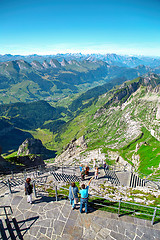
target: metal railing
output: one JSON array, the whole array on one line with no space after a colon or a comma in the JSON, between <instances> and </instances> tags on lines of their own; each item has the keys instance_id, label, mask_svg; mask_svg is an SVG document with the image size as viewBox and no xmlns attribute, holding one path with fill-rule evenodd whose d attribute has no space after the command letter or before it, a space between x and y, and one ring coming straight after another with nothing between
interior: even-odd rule
<instances>
[{"instance_id":1,"label":"metal railing","mask_svg":"<svg viewBox=\"0 0 160 240\"><path fill-rule=\"evenodd\" d=\"M4 178L14 178L21 175L26 176L29 174L34 173L35 177L46 172L46 173L52 171L57 171L57 170L61 172L62 174L66 172L66 170L74 175L75 175L75 171L80 167L78 166L72 166L68 165L68 166L61 164L55 164L53 163L52 165L48 165L48 166L45 164L36 166L29 168L24 168L23 170L17 171L9 171L4 173L0 173L0 177L3 179Z\"/></svg>"},{"instance_id":2,"label":"metal railing","mask_svg":"<svg viewBox=\"0 0 160 240\"><path fill-rule=\"evenodd\" d=\"M117 211L118 217L119 217L126 214L125 212L131 213L135 215L133 216L140 216L143 218L144 218L143 216L147 216L151 218L151 225L153 225L155 221L155 217L156 218L160 219L160 208L143 205L134 203L122 201L122 199L118 200L114 200L108 197L109 198L101 197L103 196L91 195L89 194L90 199L89 203L100 207L111 208ZM112 206L109 204L98 203L98 200L105 200L110 202L111 203L117 203L117 206ZM62 191L61 189L68 191L70 190L68 188L60 187L59 191L61 192ZM92 201L94 197L95 199L96 197L97 202ZM58 199L58 195L56 192L56 199ZM126 207L123 205L128 205L131 207ZM137 207L137 209L134 208ZM64 196L66 196L65 194ZM152 211L152 215L151 213Z\"/></svg>"}]
</instances>

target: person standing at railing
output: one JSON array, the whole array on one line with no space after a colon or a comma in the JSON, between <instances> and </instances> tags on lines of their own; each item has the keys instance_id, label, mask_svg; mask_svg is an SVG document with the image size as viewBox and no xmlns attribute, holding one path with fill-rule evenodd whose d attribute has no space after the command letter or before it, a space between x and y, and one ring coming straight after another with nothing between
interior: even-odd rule
<instances>
[{"instance_id":1,"label":"person standing at railing","mask_svg":"<svg viewBox=\"0 0 160 240\"><path fill-rule=\"evenodd\" d=\"M33 187L30 182L31 182L31 179L29 178L27 178L25 184L25 195L27 195L27 202L31 204L32 204L32 197Z\"/></svg>"},{"instance_id":2,"label":"person standing at railing","mask_svg":"<svg viewBox=\"0 0 160 240\"><path fill-rule=\"evenodd\" d=\"M78 192L79 192L77 187L76 186L74 181L69 188L69 194L70 204L72 205L72 209L74 210L76 205L78 202Z\"/></svg>"},{"instance_id":3,"label":"person standing at railing","mask_svg":"<svg viewBox=\"0 0 160 240\"><path fill-rule=\"evenodd\" d=\"M80 207L80 213L82 213L82 209L84 204L85 206L85 212L87 215L88 211L88 194L89 186L91 182L94 177L92 177L89 182L86 188L84 183L83 185L82 183L81 187L82 189L78 192L81 194Z\"/></svg>"}]
</instances>

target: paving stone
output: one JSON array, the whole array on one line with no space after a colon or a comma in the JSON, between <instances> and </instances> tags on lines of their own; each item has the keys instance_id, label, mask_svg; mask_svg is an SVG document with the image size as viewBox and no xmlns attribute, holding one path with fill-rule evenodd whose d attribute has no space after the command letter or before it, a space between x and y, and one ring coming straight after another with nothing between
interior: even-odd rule
<instances>
[{"instance_id":1,"label":"paving stone","mask_svg":"<svg viewBox=\"0 0 160 240\"><path fill-rule=\"evenodd\" d=\"M79 226L80 227L74 226L73 232L72 235L73 238L81 239L81 238L83 234L83 228Z\"/></svg>"},{"instance_id":2,"label":"paving stone","mask_svg":"<svg viewBox=\"0 0 160 240\"><path fill-rule=\"evenodd\" d=\"M113 238L111 236L107 236L106 240L113 240ZM124 239L123 238L123 240L124 240Z\"/></svg>"},{"instance_id":3,"label":"paving stone","mask_svg":"<svg viewBox=\"0 0 160 240\"><path fill-rule=\"evenodd\" d=\"M112 230L116 232L119 232L118 229L117 223L113 221L106 226L108 228L106 229Z\"/></svg>"},{"instance_id":4,"label":"paving stone","mask_svg":"<svg viewBox=\"0 0 160 240\"><path fill-rule=\"evenodd\" d=\"M50 219L50 226L47 227L51 227L53 230L54 224L54 222L57 220L54 219ZM58 220L60 219L56 219Z\"/></svg>"},{"instance_id":5,"label":"paving stone","mask_svg":"<svg viewBox=\"0 0 160 240\"><path fill-rule=\"evenodd\" d=\"M124 228L128 230L128 231L135 232L137 227L135 224L125 222L121 222Z\"/></svg>"},{"instance_id":6,"label":"paving stone","mask_svg":"<svg viewBox=\"0 0 160 240\"><path fill-rule=\"evenodd\" d=\"M39 212L40 207L38 205L32 204L31 209L31 211L38 212Z\"/></svg>"},{"instance_id":7,"label":"paving stone","mask_svg":"<svg viewBox=\"0 0 160 240\"><path fill-rule=\"evenodd\" d=\"M64 222L60 221L59 222L58 220L54 222L53 234L60 235L64 232L63 231L65 224Z\"/></svg>"},{"instance_id":8,"label":"paving stone","mask_svg":"<svg viewBox=\"0 0 160 240\"><path fill-rule=\"evenodd\" d=\"M128 236L124 236L124 239L122 240L134 240L128 237Z\"/></svg>"},{"instance_id":9,"label":"paving stone","mask_svg":"<svg viewBox=\"0 0 160 240\"><path fill-rule=\"evenodd\" d=\"M64 217L68 218L69 215L71 211L71 208L69 207L65 204L62 209L61 212L62 212Z\"/></svg>"},{"instance_id":10,"label":"paving stone","mask_svg":"<svg viewBox=\"0 0 160 240\"><path fill-rule=\"evenodd\" d=\"M60 213L60 209L58 208L54 208L54 209L46 211L45 216L46 214L46 218L55 219L57 219Z\"/></svg>"},{"instance_id":11,"label":"paving stone","mask_svg":"<svg viewBox=\"0 0 160 240\"><path fill-rule=\"evenodd\" d=\"M47 228L46 236L51 239L52 234L53 230L53 228L49 228L51 227Z\"/></svg>"},{"instance_id":12,"label":"paving stone","mask_svg":"<svg viewBox=\"0 0 160 240\"><path fill-rule=\"evenodd\" d=\"M42 235L39 239L40 240L51 240L46 236Z\"/></svg>"},{"instance_id":13,"label":"paving stone","mask_svg":"<svg viewBox=\"0 0 160 240\"><path fill-rule=\"evenodd\" d=\"M50 226L50 220L48 219L43 219L45 220L40 220L39 222L39 219L36 223L36 225L44 227L46 227Z\"/></svg>"},{"instance_id":14,"label":"paving stone","mask_svg":"<svg viewBox=\"0 0 160 240\"><path fill-rule=\"evenodd\" d=\"M146 220L137 218L134 218L134 223L138 225L145 226L146 224Z\"/></svg>"},{"instance_id":15,"label":"paving stone","mask_svg":"<svg viewBox=\"0 0 160 240\"><path fill-rule=\"evenodd\" d=\"M47 230L47 228L43 227L41 227L39 231L45 235Z\"/></svg>"},{"instance_id":16,"label":"paving stone","mask_svg":"<svg viewBox=\"0 0 160 240\"><path fill-rule=\"evenodd\" d=\"M143 232L141 232L137 227L136 232L136 234L139 235L137 236L141 238L143 234Z\"/></svg>"},{"instance_id":17,"label":"paving stone","mask_svg":"<svg viewBox=\"0 0 160 240\"><path fill-rule=\"evenodd\" d=\"M67 234L63 234L60 238L60 236L57 236L57 238L53 238L52 240L56 240L54 239L59 240L73 240L72 236L71 236Z\"/></svg>"},{"instance_id":18,"label":"paving stone","mask_svg":"<svg viewBox=\"0 0 160 240\"><path fill-rule=\"evenodd\" d=\"M135 235L135 232L131 232L130 230L126 230L125 235L131 239L134 239Z\"/></svg>"},{"instance_id":19,"label":"paving stone","mask_svg":"<svg viewBox=\"0 0 160 240\"><path fill-rule=\"evenodd\" d=\"M96 233L88 229L87 229L83 235L83 237L82 235L83 239L87 240L91 240L95 239L96 235Z\"/></svg>"},{"instance_id":20,"label":"paving stone","mask_svg":"<svg viewBox=\"0 0 160 240\"><path fill-rule=\"evenodd\" d=\"M68 234L72 235L74 229L75 223L75 221L71 219L68 219L65 225L65 227L63 233L64 234Z\"/></svg>"},{"instance_id":21,"label":"paving stone","mask_svg":"<svg viewBox=\"0 0 160 240\"><path fill-rule=\"evenodd\" d=\"M142 236L141 240L154 240L155 239L154 236L146 234L145 232L143 236Z\"/></svg>"},{"instance_id":22,"label":"paving stone","mask_svg":"<svg viewBox=\"0 0 160 240\"><path fill-rule=\"evenodd\" d=\"M37 240L37 238L33 236L29 235L24 235L24 240Z\"/></svg>"},{"instance_id":23,"label":"paving stone","mask_svg":"<svg viewBox=\"0 0 160 240\"><path fill-rule=\"evenodd\" d=\"M69 218L75 220L76 220L79 214L79 212L74 210L73 209L70 213Z\"/></svg>"},{"instance_id":24,"label":"paving stone","mask_svg":"<svg viewBox=\"0 0 160 240\"><path fill-rule=\"evenodd\" d=\"M62 212L61 211L57 219L58 220L65 222L67 221L67 218L63 216Z\"/></svg>"},{"instance_id":25,"label":"paving stone","mask_svg":"<svg viewBox=\"0 0 160 240\"><path fill-rule=\"evenodd\" d=\"M24 197L18 196L17 196L13 198L11 204L12 205L18 205L23 198Z\"/></svg>"},{"instance_id":26,"label":"paving stone","mask_svg":"<svg viewBox=\"0 0 160 240\"><path fill-rule=\"evenodd\" d=\"M75 223L76 226L81 226L86 228L90 228L90 227L92 220L92 215L91 217L88 213L87 215L84 213L81 214L80 212Z\"/></svg>"},{"instance_id":27,"label":"paving stone","mask_svg":"<svg viewBox=\"0 0 160 240\"><path fill-rule=\"evenodd\" d=\"M98 210L96 210L94 214L99 217L106 218L111 218L111 213L110 212L106 212Z\"/></svg>"},{"instance_id":28,"label":"paving stone","mask_svg":"<svg viewBox=\"0 0 160 240\"><path fill-rule=\"evenodd\" d=\"M56 239L57 235L56 234L52 234L52 235L51 239L54 240Z\"/></svg>"},{"instance_id":29,"label":"paving stone","mask_svg":"<svg viewBox=\"0 0 160 240\"><path fill-rule=\"evenodd\" d=\"M106 240L107 236L109 236L110 232L111 231L105 228L103 228L97 233L96 237L100 235L101 236L102 236L104 240L105 238Z\"/></svg>"},{"instance_id":30,"label":"paving stone","mask_svg":"<svg viewBox=\"0 0 160 240\"><path fill-rule=\"evenodd\" d=\"M138 236L136 236L134 240L139 240L142 239Z\"/></svg>"},{"instance_id":31,"label":"paving stone","mask_svg":"<svg viewBox=\"0 0 160 240\"><path fill-rule=\"evenodd\" d=\"M159 222L155 224L153 226L154 229L160 230L160 222Z\"/></svg>"},{"instance_id":32,"label":"paving stone","mask_svg":"<svg viewBox=\"0 0 160 240\"><path fill-rule=\"evenodd\" d=\"M103 226L101 226L94 221L91 223L91 224L90 228L97 233L98 232L99 232L102 227Z\"/></svg>"},{"instance_id":33,"label":"paving stone","mask_svg":"<svg viewBox=\"0 0 160 240\"><path fill-rule=\"evenodd\" d=\"M36 236L40 228L39 226L33 226L35 227L31 227L29 230L29 234L33 236Z\"/></svg>"},{"instance_id":34,"label":"paving stone","mask_svg":"<svg viewBox=\"0 0 160 240\"><path fill-rule=\"evenodd\" d=\"M125 233L125 226L120 223L122 222L119 222L117 226L118 230L118 232L124 235Z\"/></svg>"},{"instance_id":35,"label":"paving stone","mask_svg":"<svg viewBox=\"0 0 160 240\"><path fill-rule=\"evenodd\" d=\"M25 219L33 218L38 217L37 212L33 212L29 210L30 211L26 211L23 215Z\"/></svg>"},{"instance_id":36,"label":"paving stone","mask_svg":"<svg viewBox=\"0 0 160 240\"><path fill-rule=\"evenodd\" d=\"M59 209L60 206L61 205L56 202L49 202L51 203L47 203L43 208L44 211L52 210L53 208L57 208L58 207Z\"/></svg>"},{"instance_id":37,"label":"paving stone","mask_svg":"<svg viewBox=\"0 0 160 240\"><path fill-rule=\"evenodd\" d=\"M116 232L111 231L110 236L116 239L116 240L120 240L124 239L124 235L121 234Z\"/></svg>"},{"instance_id":38,"label":"paving stone","mask_svg":"<svg viewBox=\"0 0 160 240\"><path fill-rule=\"evenodd\" d=\"M159 231L152 228L146 227L142 225L143 226L138 226L138 228L141 232L146 233L148 236L155 237L153 236L157 237L157 233L159 233Z\"/></svg>"},{"instance_id":39,"label":"paving stone","mask_svg":"<svg viewBox=\"0 0 160 240\"><path fill-rule=\"evenodd\" d=\"M95 222L101 226L102 227L106 227L106 226L108 222L106 219L101 217L95 216L93 220Z\"/></svg>"}]
</instances>

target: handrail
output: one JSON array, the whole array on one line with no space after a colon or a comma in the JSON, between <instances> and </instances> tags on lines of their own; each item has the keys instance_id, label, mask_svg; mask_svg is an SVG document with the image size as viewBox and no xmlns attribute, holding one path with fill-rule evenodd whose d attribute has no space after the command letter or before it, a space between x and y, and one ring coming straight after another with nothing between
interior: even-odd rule
<instances>
[{"instance_id":1,"label":"handrail","mask_svg":"<svg viewBox=\"0 0 160 240\"><path fill-rule=\"evenodd\" d=\"M160 218L160 216L157 216L156 214L157 210L160 211L160 208L156 207L153 207L140 204L128 202L122 201L121 199L119 200L114 200L108 197L108 198L100 196L94 195L89 194L89 196L93 197L102 198L100 199L108 200L112 202L116 202L119 203L119 207L111 206L108 207L116 209L118 210L118 215L120 218L120 210L131 211L123 207L121 207L121 203L128 204L134 206L143 207L145 208L154 210L153 214L151 216L151 214L139 212L138 213L137 209L135 213L135 209L133 209L135 214L139 213L143 215L152 217L151 225L152 224L153 226L155 217ZM102 206L106 207L108 206L101 203L91 203L93 204ZM66 190L69 191L69 189L68 188L60 187L61 188Z\"/></svg>"},{"instance_id":2,"label":"handrail","mask_svg":"<svg viewBox=\"0 0 160 240\"><path fill-rule=\"evenodd\" d=\"M65 167L62 163L61 165L56 163L57 164L53 163L52 165L48 165L48 166L45 164L35 166L28 168L24 168L18 171L19 170L13 171L7 171L4 173L5 172L0 172L0 176L14 175L14 174L18 175L19 174L23 174L25 172L29 172L37 170L46 170L50 171L53 168L64 169L69 168L73 170L78 169L79 167L78 165L72 166L68 165L66 166L65 164Z\"/></svg>"}]
</instances>

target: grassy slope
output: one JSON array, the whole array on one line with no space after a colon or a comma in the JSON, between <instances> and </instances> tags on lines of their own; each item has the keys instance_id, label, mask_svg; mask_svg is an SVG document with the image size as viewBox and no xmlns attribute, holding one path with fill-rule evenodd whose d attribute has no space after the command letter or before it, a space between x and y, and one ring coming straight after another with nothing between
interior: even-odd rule
<instances>
[{"instance_id":1,"label":"grassy slope","mask_svg":"<svg viewBox=\"0 0 160 240\"><path fill-rule=\"evenodd\" d=\"M153 119L155 119L155 115L154 111L153 106L156 106L157 102L149 102L144 99L144 97L147 91L147 87L141 87L137 92L129 97L128 104L123 109L117 105L113 104L114 106L110 107L106 109L104 107L104 112L100 116L96 118L94 117L97 110L103 106L111 97L112 92L107 94L103 95L89 107L84 109L76 118L69 122L62 129L59 133L54 135L53 140L55 149L57 149L59 153L62 149L71 139L75 137L77 138L84 134L86 138L88 145L88 150L95 149L101 147L102 151L106 153L106 159L108 150L112 151L116 151L126 160L131 163L132 161L132 156L135 151L137 143L146 142L146 145L142 144L140 148L137 153L140 157L139 171L143 177L155 172L151 178L156 178L159 174L158 170L154 170L159 166L160 161L159 148L159 141L154 137L153 137L148 129L149 126L154 129L158 128L159 122L155 121L153 124ZM129 111L131 120L138 122L141 126L138 132L134 135L126 136L128 125L124 117Z\"/></svg>"}]
</instances>

